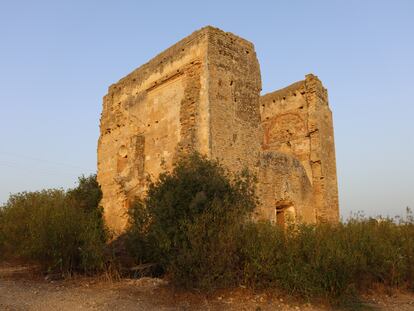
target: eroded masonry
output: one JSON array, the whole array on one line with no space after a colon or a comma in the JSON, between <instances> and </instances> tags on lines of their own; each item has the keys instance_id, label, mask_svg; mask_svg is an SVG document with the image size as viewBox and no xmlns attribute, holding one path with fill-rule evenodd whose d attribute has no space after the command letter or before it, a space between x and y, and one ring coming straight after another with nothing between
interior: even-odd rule
<instances>
[{"instance_id":1,"label":"eroded masonry","mask_svg":"<svg viewBox=\"0 0 414 311\"><path fill-rule=\"evenodd\" d=\"M260 203L254 217L267 219L283 224L290 220L308 222L334 222L339 220L338 197L332 115L328 105L327 92L317 77L312 75L283 89L261 96L261 81L260 70L253 44L233 34L211 27L204 27L172 46L110 87L108 93L104 98L98 146L98 179L103 192L102 203L108 226L117 232L122 232L127 224L126 210L134 200L145 195L147 178L156 179L161 172L170 170L178 156L193 151L197 151L213 159L217 158L232 171L237 172L246 166L259 177L257 186Z\"/></svg>"}]
</instances>

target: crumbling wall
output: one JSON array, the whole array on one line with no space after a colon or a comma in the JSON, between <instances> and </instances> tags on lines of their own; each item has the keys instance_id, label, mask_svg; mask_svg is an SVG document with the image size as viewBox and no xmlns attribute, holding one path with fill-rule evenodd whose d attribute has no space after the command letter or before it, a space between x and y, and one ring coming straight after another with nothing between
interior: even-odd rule
<instances>
[{"instance_id":1,"label":"crumbling wall","mask_svg":"<svg viewBox=\"0 0 414 311\"><path fill-rule=\"evenodd\" d=\"M337 182L333 131L332 114L329 108L326 89L322 85L319 79L313 75L307 75L305 80L297 82L283 89L262 96L260 100L261 117L263 129L263 151L269 151L282 152L295 158L301 163L313 188L313 204L317 220L321 222L328 221L338 221L339 217ZM306 205L306 203L299 201L297 205Z\"/></svg>"},{"instance_id":2,"label":"crumbling wall","mask_svg":"<svg viewBox=\"0 0 414 311\"><path fill-rule=\"evenodd\" d=\"M101 119L101 134L98 145L98 180L103 191L102 203L106 221L110 227L119 232L123 231L127 223L126 210L136 198L145 195L147 178L156 179L160 173L171 169L174 162L180 155L193 151L197 151L214 159L218 158L231 170L238 171L245 167L255 167L260 149L260 133L259 94L261 86L259 66L252 44L232 34L210 27L206 27L194 33L159 55L110 87L108 93L105 97Z\"/></svg>"},{"instance_id":3,"label":"crumbling wall","mask_svg":"<svg viewBox=\"0 0 414 311\"><path fill-rule=\"evenodd\" d=\"M253 44L232 34L216 31L210 34L208 52L209 63L208 67L209 77L209 87L211 146L211 157L220 159L223 164L232 170L237 172L244 168L248 168L252 171L256 170L260 147L260 117L259 102L261 87L260 69Z\"/></svg>"},{"instance_id":4,"label":"crumbling wall","mask_svg":"<svg viewBox=\"0 0 414 311\"><path fill-rule=\"evenodd\" d=\"M116 231L123 231L127 223L126 212L131 202L145 193L147 178L156 179L160 173L171 168L174 161L180 153L192 150L205 151L202 146L208 145L209 133L207 126L208 112L205 99L207 86L204 72L206 64L207 42L205 32L199 31L181 41L110 87L104 101L100 127L101 134L98 144L98 179L103 192L102 202L106 223Z\"/></svg>"},{"instance_id":5,"label":"crumbling wall","mask_svg":"<svg viewBox=\"0 0 414 311\"><path fill-rule=\"evenodd\" d=\"M145 195L148 177L154 180L163 172L170 170L178 157L192 151L197 151L213 159L217 158L234 173L246 168L259 176L258 189L262 204L257 211L258 216L272 219L282 208L298 219L311 222L317 221L336 221L338 217L338 207L334 145L331 113L328 106L326 92L319 80L311 75L285 89L260 97L261 83L260 70L253 44L239 37L212 27L205 27L180 41L110 87L103 101L98 148L98 180L103 192L102 203L107 224L116 234L122 232L127 224L127 210L133 201Z\"/></svg>"},{"instance_id":6,"label":"crumbling wall","mask_svg":"<svg viewBox=\"0 0 414 311\"><path fill-rule=\"evenodd\" d=\"M312 223L316 221L316 217L313 198L313 189L311 183L303 166L297 158L291 155L282 152L270 151L266 151L261 154L260 161L260 168L258 176L259 183L258 190L258 195L261 201L256 213L256 218L277 221L277 212L283 213L283 209L290 209L290 217L292 222L305 222ZM287 224L284 220L282 224Z\"/></svg>"}]
</instances>

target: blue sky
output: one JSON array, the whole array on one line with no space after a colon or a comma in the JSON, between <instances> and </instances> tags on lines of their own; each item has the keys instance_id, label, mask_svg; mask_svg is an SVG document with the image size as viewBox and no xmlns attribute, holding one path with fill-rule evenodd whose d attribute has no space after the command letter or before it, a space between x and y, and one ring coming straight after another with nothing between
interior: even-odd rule
<instances>
[{"instance_id":1,"label":"blue sky","mask_svg":"<svg viewBox=\"0 0 414 311\"><path fill-rule=\"evenodd\" d=\"M301 79L308 73L316 73L328 89L334 119L341 214L346 218L351 211L363 210L368 215L389 215L402 214L407 206L414 208L414 100L414 1L348 0L304 1L155 1L151 2L91 0L75 1L0 1L0 202L6 201L9 193L53 187L74 187L78 175L96 172L96 153L101 102L108 86L191 32L206 25L212 25L237 34L253 42L261 65L263 93L281 88Z\"/></svg>"}]
</instances>

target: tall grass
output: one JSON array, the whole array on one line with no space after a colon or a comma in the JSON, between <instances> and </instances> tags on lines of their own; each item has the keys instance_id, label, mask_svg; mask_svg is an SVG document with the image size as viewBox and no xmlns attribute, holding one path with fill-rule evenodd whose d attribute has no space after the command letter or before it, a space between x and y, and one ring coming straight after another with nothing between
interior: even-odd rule
<instances>
[{"instance_id":1,"label":"tall grass","mask_svg":"<svg viewBox=\"0 0 414 311\"><path fill-rule=\"evenodd\" d=\"M0 252L3 257L38 263L46 270L67 273L76 271L85 272L92 272L103 268L103 258L106 236L106 232L102 220L102 212L98 204L101 195L94 176L80 178L78 187L67 192L59 189L46 190L33 192L24 192L11 195L7 203L0 208ZM83 191L86 187L88 191Z\"/></svg>"},{"instance_id":2,"label":"tall grass","mask_svg":"<svg viewBox=\"0 0 414 311\"><path fill-rule=\"evenodd\" d=\"M393 287L403 287L413 288L414 284L413 274L414 242L414 224L410 216L405 221L397 222L391 219L383 219L379 221L374 219L358 218L351 219L346 223L336 224L302 225L284 230L269 223L254 223L246 224L240 243L240 252L243 264L244 283L254 287L275 287L282 288L290 293L308 297L323 297L333 300L337 300L373 286L378 283Z\"/></svg>"}]
</instances>

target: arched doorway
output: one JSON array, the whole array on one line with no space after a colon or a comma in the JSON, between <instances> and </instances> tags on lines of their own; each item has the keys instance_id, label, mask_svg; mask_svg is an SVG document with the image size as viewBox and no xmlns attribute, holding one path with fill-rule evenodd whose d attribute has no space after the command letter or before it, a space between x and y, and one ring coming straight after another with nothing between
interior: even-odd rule
<instances>
[{"instance_id":1,"label":"arched doorway","mask_svg":"<svg viewBox=\"0 0 414 311\"><path fill-rule=\"evenodd\" d=\"M276 219L276 224L282 226L282 227L286 227L287 225L295 223L296 215L295 209L293 203L289 201L280 201L276 203L275 213Z\"/></svg>"}]
</instances>

